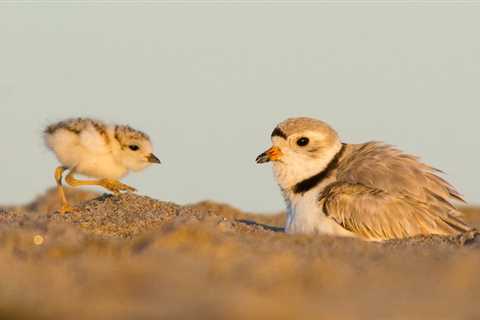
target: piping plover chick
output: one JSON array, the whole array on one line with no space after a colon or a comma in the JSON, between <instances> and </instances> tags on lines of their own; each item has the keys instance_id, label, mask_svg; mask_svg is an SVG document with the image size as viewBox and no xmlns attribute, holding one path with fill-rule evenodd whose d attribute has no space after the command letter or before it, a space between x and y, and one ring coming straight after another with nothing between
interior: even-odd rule
<instances>
[{"instance_id":1,"label":"piping plover chick","mask_svg":"<svg viewBox=\"0 0 480 320\"><path fill-rule=\"evenodd\" d=\"M352 237L373 241L380 241L432 234L439 235L457 235L476 231L463 222L461 213L451 204L451 200L464 200L456 189L437 174L441 172L419 161L417 157L403 153L391 146L377 142L370 142L362 144L348 144L342 143L336 131L324 122L309 118L293 118L280 123L274 130L271 137L273 146L257 158L257 163L273 162L274 173L287 204L287 216L286 233L325 234Z\"/></svg>"},{"instance_id":2,"label":"piping plover chick","mask_svg":"<svg viewBox=\"0 0 480 320\"><path fill-rule=\"evenodd\" d=\"M153 148L149 137L144 133L125 125L108 125L100 121L86 118L78 118L63 121L49 125L44 132L45 143L55 154L61 165L55 172L55 178L59 195L62 203L61 214L72 210L65 196L62 182L63 174L67 169L69 172L65 180L71 187L99 185L117 194L123 191L136 191L135 189L117 180L125 176L131 171L139 172L153 163L160 163L159 159L153 154ZM74 177L76 173L95 178L97 180L79 180Z\"/></svg>"}]
</instances>

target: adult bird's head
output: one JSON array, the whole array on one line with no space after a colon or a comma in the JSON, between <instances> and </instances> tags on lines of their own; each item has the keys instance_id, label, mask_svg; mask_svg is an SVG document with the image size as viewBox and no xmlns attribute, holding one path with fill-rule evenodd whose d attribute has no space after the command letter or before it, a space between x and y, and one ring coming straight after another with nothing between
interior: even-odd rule
<instances>
[{"instance_id":1,"label":"adult bird's head","mask_svg":"<svg viewBox=\"0 0 480 320\"><path fill-rule=\"evenodd\" d=\"M329 125L322 121L310 118L300 117L302 118L291 118L279 124L273 131L271 137L272 143L272 147L257 157L257 164L272 162L278 183L284 190L288 190L298 183L315 175L324 170L343 146L338 135Z\"/></svg>"}]
</instances>

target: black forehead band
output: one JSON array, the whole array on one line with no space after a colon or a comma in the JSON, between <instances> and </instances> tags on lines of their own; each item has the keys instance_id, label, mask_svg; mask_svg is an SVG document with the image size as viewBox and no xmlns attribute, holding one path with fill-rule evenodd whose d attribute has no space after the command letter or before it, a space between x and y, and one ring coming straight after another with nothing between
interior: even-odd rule
<instances>
[{"instance_id":1,"label":"black forehead band","mask_svg":"<svg viewBox=\"0 0 480 320\"><path fill-rule=\"evenodd\" d=\"M272 133L271 135L272 139L274 137L280 137L284 139L287 139L287 136L280 128L276 127Z\"/></svg>"}]
</instances>

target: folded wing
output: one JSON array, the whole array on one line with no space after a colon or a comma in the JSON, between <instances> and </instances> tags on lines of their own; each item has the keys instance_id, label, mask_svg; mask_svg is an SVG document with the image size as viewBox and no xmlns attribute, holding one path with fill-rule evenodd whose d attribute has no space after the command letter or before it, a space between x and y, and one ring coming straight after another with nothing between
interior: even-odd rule
<instances>
[{"instance_id":1,"label":"folded wing","mask_svg":"<svg viewBox=\"0 0 480 320\"><path fill-rule=\"evenodd\" d=\"M452 200L464 201L459 192L451 185L439 176L440 171L419 161L416 157L405 154L391 146L376 142L372 142L355 147L357 149L350 153L347 160L340 163L337 173L337 182L325 190L320 199L324 206L325 213L347 229L368 238L381 240L414 236L424 234L431 234L448 235L471 230L462 220L462 213L453 206Z\"/></svg>"},{"instance_id":2,"label":"folded wing","mask_svg":"<svg viewBox=\"0 0 480 320\"><path fill-rule=\"evenodd\" d=\"M324 209L325 214L348 230L366 239L373 240L385 240L431 234L444 235L450 235L462 233L471 230L458 216L455 209L433 203L427 203L419 201L407 195L393 195L385 191L375 189L359 184L353 184L342 182L337 182L325 190L320 199Z\"/></svg>"}]
</instances>

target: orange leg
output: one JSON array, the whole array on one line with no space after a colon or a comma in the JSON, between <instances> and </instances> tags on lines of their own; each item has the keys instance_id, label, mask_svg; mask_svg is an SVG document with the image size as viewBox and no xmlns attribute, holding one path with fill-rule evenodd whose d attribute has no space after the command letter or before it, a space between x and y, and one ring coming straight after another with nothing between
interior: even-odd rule
<instances>
[{"instance_id":1,"label":"orange leg","mask_svg":"<svg viewBox=\"0 0 480 320\"><path fill-rule=\"evenodd\" d=\"M66 177L65 179L68 184L73 187L84 186L101 186L114 193L118 194L123 191L131 192L135 192L136 189L120 182L116 180L110 179L88 180L79 180L74 177L75 172L75 168L73 168Z\"/></svg>"},{"instance_id":2,"label":"orange leg","mask_svg":"<svg viewBox=\"0 0 480 320\"><path fill-rule=\"evenodd\" d=\"M57 192L60 198L62 206L61 207L59 211L62 214L73 211L72 210L72 208L68 202L65 193L62 183L63 173L69 168L61 166L56 168L55 173L55 178L57 185Z\"/></svg>"}]
</instances>

